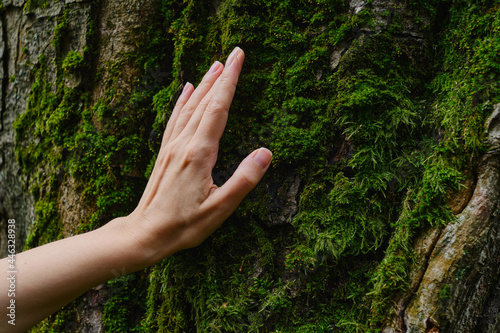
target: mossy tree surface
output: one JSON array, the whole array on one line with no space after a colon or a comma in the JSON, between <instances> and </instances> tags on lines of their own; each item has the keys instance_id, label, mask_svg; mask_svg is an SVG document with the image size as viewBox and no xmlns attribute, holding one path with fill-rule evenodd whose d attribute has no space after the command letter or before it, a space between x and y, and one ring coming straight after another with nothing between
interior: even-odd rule
<instances>
[{"instance_id":1,"label":"mossy tree surface","mask_svg":"<svg viewBox=\"0 0 500 333\"><path fill-rule=\"evenodd\" d=\"M95 102L90 95L96 74L92 41L83 53L65 49L62 35L66 30L67 12L61 15L55 34L57 82L46 82L47 60L41 57L34 73L32 92L26 113L17 120L18 157L26 172L33 175L31 189L37 201L37 220L27 244L33 247L62 237L62 222L57 212L58 188L66 176L78 179L78 188L91 211L82 222L80 232L96 228L114 217L130 213L144 186L159 147L160 138L182 83L198 82L214 60L224 59L236 45L246 52L246 60L221 146L213 180L220 184L229 177L237 162L258 146L268 146L274 153L273 165L260 185L216 233L197 248L176 254L144 272L110 282L110 298L105 305L103 321L107 331L222 332L358 332L378 329L393 316L393 299L408 292L409 273L416 258L411 244L417 235L428 228L438 228L454 220L446 201L474 171L477 156L483 151L483 123L499 99L500 10L496 1L403 1L398 5L390 5L381 13L373 0L357 13L344 0L273 1L248 0L211 2L162 0L154 24L140 28L137 51L124 54L122 61L106 68L111 78L106 94ZM300 179L297 211L289 223L274 223L286 202L290 179ZM75 315L74 302L32 331L61 331ZM138 77L126 94L116 87L123 65L138 68ZM64 82L73 75L83 75L82 84L70 89ZM408 11L418 36L408 34ZM333 54L341 49L339 65L333 65ZM99 40L89 31L89 41Z\"/></svg>"}]
</instances>

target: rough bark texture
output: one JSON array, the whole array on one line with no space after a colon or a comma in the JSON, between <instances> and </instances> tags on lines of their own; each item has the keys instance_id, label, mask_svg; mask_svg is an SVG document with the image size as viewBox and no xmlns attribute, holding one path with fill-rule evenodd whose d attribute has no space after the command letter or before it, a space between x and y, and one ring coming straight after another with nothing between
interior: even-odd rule
<instances>
[{"instance_id":1,"label":"rough bark texture","mask_svg":"<svg viewBox=\"0 0 500 333\"><path fill-rule=\"evenodd\" d=\"M411 300L407 306L400 310L402 322L399 327L404 327L407 332L427 332L432 330L450 332L495 332L498 328L498 296L492 292L497 286L499 270L498 200L500 193L500 162L497 151L498 143L500 106L498 104L486 124L487 132L486 138L492 149L483 158L478 167L478 178L474 188L474 194L463 211L458 214L456 222L448 224L443 230L433 230L419 246L419 257L424 260L425 270L415 270L417 274L413 279ZM387 328L387 333L392 330Z\"/></svg>"},{"instance_id":2,"label":"rough bark texture","mask_svg":"<svg viewBox=\"0 0 500 333\"><path fill-rule=\"evenodd\" d=\"M7 220L16 219L18 251L96 228L115 217L130 213L144 189L167 119L183 84L198 81L214 60L223 60L236 45L246 50L246 61L212 178L221 186L244 156L260 145L273 149L274 163L263 181L227 222L200 247L179 253L144 271L116 279L96 287L35 327L32 332L124 332L128 331L201 332L498 332L500 328L499 245L500 148L500 11L497 1L329 0L288 1L108 0L4 0L0 8L0 99L0 256L6 256Z\"/></svg>"}]
</instances>

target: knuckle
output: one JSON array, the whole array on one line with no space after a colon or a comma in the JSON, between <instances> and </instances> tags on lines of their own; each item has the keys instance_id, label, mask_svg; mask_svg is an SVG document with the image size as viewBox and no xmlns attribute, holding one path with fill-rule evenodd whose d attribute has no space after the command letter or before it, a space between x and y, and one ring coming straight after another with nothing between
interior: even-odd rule
<instances>
[{"instance_id":1,"label":"knuckle","mask_svg":"<svg viewBox=\"0 0 500 333\"><path fill-rule=\"evenodd\" d=\"M229 88L235 88L236 86L236 82L228 75L224 75L221 77L220 84L220 85L226 89Z\"/></svg>"},{"instance_id":2,"label":"knuckle","mask_svg":"<svg viewBox=\"0 0 500 333\"><path fill-rule=\"evenodd\" d=\"M244 172L240 172L240 178L247 187L253 187L257 184L256 183L252 177L249 177L248 173Z\"/></svg>"},{"instance_id":3,"label":"knuckle","mask_svg":"<svg viewBox=\"0 0 500 333\"><path fill-rule=\"evenodd\" d=\"M177 137L176 139L169 141L165 147L165 155L168 159L166 160L169 160L173 158L175 159L176 158L182 153L183 149L183 144Z\"/></svg>"},{"instance_id":4,"label":"knuckle","mask_svg":"<svg viewBox=\"0 0 500 333\"><path fill-rule=\"evenodd\" d=\"M194 110L193 106L189 103L180 108L179 112L179 116L183 117L191 115L194 111Z\"/></svg>"},{"instance_id":5,"label":"knuckle","mask_svg":"<svg viewBox=\"0 0 500 333\"><path fill-rule=\"evenodd\" d=\"M205 112L210 115L214 115L222 113L228 113L229 109L229 106L225 103L221 102L220 100L214 99L212 100L211 100L209 104L208 104Z\"/></svg>"},{"instance_id":6,"label":"knuckle","mask_svg":"<svg viewBox=\"0 0 500 333\"><path fill-rule=\"evenodd\" d=\"M200 102L198 107L202 107L203 108L207 107L210 102L211 98L211 96L205 96Z\"/></svg>"},{"instance_id":7,"label":"knuckle","mask_svg":"<svg viewBox=\"0 0 500 333\"><path fill-rule=\"evenodd\" d=\"M198 87L198 89L200 89L202 91L208 92L213 85L214 84L213 80L208 79L210 78L204 77L200 83Z\"/></svg>"},{"instance_id":8,"label":"knuckle","mask_svg":"<svg viewBox=\"0 0 500 333\"><path fill-rule=\"evenodd\" d=\"M175 138L175 139L168 142L167 147L166 146L168 152L174 153L178 152L181 148L182 147L182 143L179 138Z\"/></svg>"},{"instance_id":9,"label":"knuckle","mask_svg":"<svg viewBox=\"0 0 500 333\"><path fill-rule=\"evenodd\" d=\"M195 143L193 144L192 144L187 148L186 157L187 162L204 162L213 157L216 152L211 145L209 145L205 143Z\"/></svg>"}]
</instances>

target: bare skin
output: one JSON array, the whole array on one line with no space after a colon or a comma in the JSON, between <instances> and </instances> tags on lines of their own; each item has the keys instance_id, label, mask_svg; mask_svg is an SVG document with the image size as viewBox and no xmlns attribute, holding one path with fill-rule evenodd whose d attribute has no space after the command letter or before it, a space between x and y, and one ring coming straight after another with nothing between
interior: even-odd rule
<instances>
[{"instance_id":1,"label":"bare skin","mask_svg":"<svg viewBox=\"0 0 500 333\"><path fill-rule=\"evenodd\" d=\"M145 268L178 251L199 245L228 218L249 191L257 185L269 166L272 156L269 150L262 148L253 152L244 159L232 177L219 189L213 182L211 172L216 162L219 143L226 123L230 106L244 59L244 52L237 47L228 58L225 65L216 61L195 90L192 84L187 83L175 107L164 134L161 148L152 174L137 208L128 216L115 219L99 229L42 246L18 254L16 258L15 326L8 323L7 308L11 299L6 292L9 288L9 270L7 258L0 260L0 314L0 332L23 332L91 288L115 277L117 273L126 274Z\"/></svg>"}]
</instances>

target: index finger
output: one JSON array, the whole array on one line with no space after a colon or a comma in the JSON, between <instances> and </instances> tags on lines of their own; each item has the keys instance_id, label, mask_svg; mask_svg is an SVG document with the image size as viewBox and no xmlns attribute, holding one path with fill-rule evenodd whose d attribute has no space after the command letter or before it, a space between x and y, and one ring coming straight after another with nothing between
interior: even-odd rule
<instances>
[{"instance_id":1,"label":"index finger","mask_svg":"<svg viewBox=\"0 0 500 333\"><path fill-rule=\"evenodd\" d=\"M223 133L227 121L228 113L234 95L244 59L244 52L238 48L231 63L227 65L223 72L210 100L205 109L201 120L193 139L206 145L218 145L220 139Z\"/></svg>"}]
</instances>

